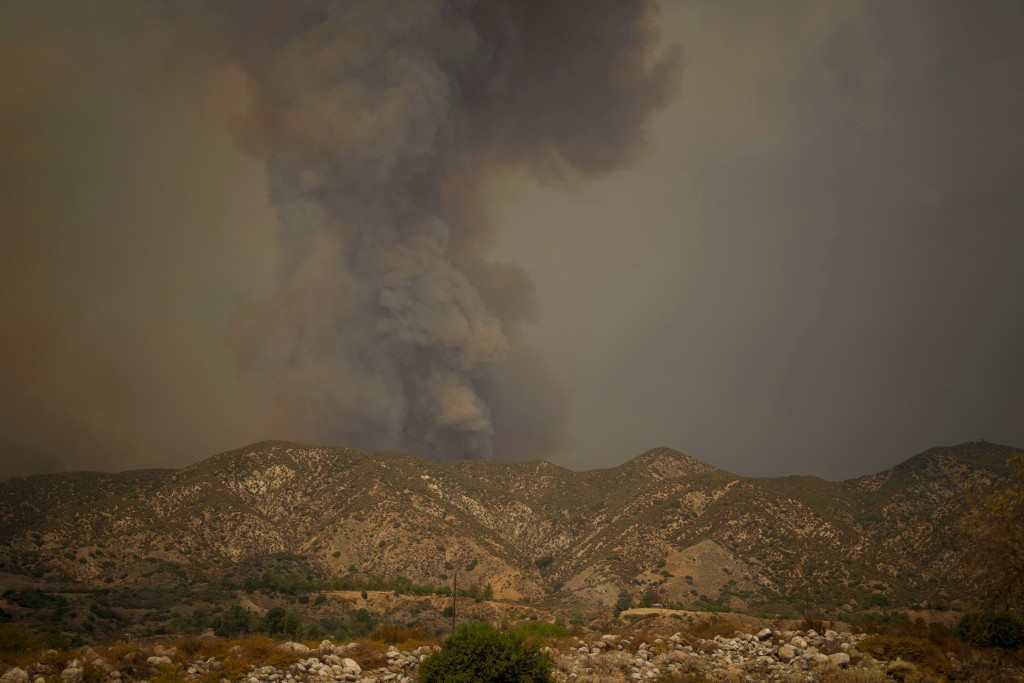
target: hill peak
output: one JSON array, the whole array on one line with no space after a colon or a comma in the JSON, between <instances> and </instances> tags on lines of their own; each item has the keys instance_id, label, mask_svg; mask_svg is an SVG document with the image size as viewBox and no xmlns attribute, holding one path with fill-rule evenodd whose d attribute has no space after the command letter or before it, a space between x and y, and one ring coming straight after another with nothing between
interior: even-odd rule
<instances>
[{"instance_id":1,"label":"hill peak","mask_svg":"<svg viewBox=\"0 0 1024 683\"><path fill-rule=\"evenodd\" d=\"M649 450L624 463L620 467L628 469L642 468L661 478L668 479L721 470L713 466L679 451L665 447L658 447Z\"/></svg>"}]
</instances>

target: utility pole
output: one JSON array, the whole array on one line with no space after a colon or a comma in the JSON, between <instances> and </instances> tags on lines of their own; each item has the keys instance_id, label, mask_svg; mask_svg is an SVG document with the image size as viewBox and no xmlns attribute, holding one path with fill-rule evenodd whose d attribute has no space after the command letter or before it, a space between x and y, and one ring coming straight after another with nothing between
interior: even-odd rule
<instances>
[{"instance_id":1,"label":"utility pole","mask_svg":"<svg viewBox=\"0 0 1024 683\"><path fill-rule=\"evenodd\" d=\"M457 578L458 572L456 568L453 575L452 605L452 632L454 635L456 624L456 610L457 588Z\"/></svg>"}]
</instances>

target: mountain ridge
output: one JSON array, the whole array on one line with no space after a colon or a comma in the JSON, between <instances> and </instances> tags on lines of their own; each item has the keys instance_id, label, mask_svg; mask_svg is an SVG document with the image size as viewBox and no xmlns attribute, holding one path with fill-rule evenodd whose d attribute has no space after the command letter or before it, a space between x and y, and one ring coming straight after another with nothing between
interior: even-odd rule
<instances>
[{"instance_id":1,"label":"mountain ridge","mask_svg":"<svg viewBox=\"0 0 1024 683\"><path fill-rule=\"evenodd\" d=\"M37 475L0 482L0 577L23 575L37 581L77 585L130 586L156 581L169 585L216 581L287 564L288 571L324 576L349 573L404 577L423 584L444 584L459 569L461 585L491 588L498 598L531 601L556 599L611 606L622 591L666 603L778 612L809 604L832 611L970 599L958 570L964 557L956 534L966 493L976 486L997 487L1006 479L1005 460L1017 449L978 442L929 449L879 473L833 482L807 475L751 478L732 474L671 448L653 448L617 466L576 472L548 462L427 461L402 453L262 441L176 469Z\"/></svg>"},{"instance_id":2,"label":"mountain ridge","mask_svg":"<svg viewBox=\"0 0 1024 683\"><path fill-rule=\"evenodd\" d=\"M14 476L0 481L0 485L16 480L21 481L56 476L60 477L76 475L117 475L135 473L177 472L199 466L210 460L242 452L277 446L293 448L321 448L352 452L365 457L392 456L427 462L446 463L467 463L482 462L494 465L541 465L576 474L583 474L618 469L639 461L656 460L658 455L667 453L670 457L679 457L707 468L713 468L744 479L812 478L831 483L839 483L877 475L939 455L951 455L962 459L965 450L974 455L979 455L978 448L982 448L981 456L987 464L997 465L1003 462L1001 452L1021 452L1024 448L984 441L970 441L950 446L935 446L907 458L878 472L841 479L828 479L814 474L742 475L718 467L681 451L665 446L652 447L618 464L604 467L577 470L544 459L533 459L509 461L493 461L474 459L434 460L394 450L362 451L348 446L325 446L287 440L264 439L236 449L220 452L179 468L171 467L154 467L114 470L73 470ZM1000 454L992 461L992 449Z\"/></svg>"}]
</instances>

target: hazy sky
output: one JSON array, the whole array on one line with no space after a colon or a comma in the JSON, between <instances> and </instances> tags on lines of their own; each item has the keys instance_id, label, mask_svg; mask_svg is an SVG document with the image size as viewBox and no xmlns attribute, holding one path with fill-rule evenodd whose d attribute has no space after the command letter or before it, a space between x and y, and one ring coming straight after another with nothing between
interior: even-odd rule
<instances>
[{"instance_id":1,"label":"hazy sky","mask_svg":"<svg viewBox=\"0 0 1024 683\"><path fill-rule=\"evenodd\" d=\"M1024 5L1018 2L673 2L369 3L82 3L13 1L0 5L0 417L0 478L60 470L178 466L264 438L406 450L429 457L542 458L577 469L614 465L653 446L670 446L740 475L814 474L835 479L881 470L931 446L979 439L1024 446Z\"/></svg>"}]
</instances>

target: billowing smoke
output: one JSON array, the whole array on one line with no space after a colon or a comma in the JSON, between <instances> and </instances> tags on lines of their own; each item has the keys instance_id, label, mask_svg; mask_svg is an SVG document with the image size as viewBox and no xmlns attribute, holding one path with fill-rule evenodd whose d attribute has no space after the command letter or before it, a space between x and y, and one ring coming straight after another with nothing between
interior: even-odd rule
<instances>
[{"instance_id":1,"label":"billowing smoke","mask_svg":"<svg viewBox=\"0 0 1024 683\"><path fill-rule=\"evenodd\" d=\"M529 279L512 265L488 263L482 254L490 237L477 202L480 185L495 167L522 166L552 179L571 179L611 170L636 153L644 120L667 99L674 61L655 59L648 1L482 2L447 0L352 2L213 3L218 25L210 34L246 74L250 106L231 128L239 147L264 161L280 231L279 283L268 296L252 298L232 322L232 338L243 367L253 378L273 378L276 408L290 432L313 441L347 443L369 448L399 448L434 457L492 457L496 422L518 432L496 435L501 457L539 457L556 444L571 408L542 363L518 346L517 324L535 310ZM551 407L532 415L523 405Z\"/></svg>"},{"instance_id":2,"label":"billowing smoke","mask_svg":"<svg viewBox=\"0 0 1024 683\"><path fill-rule=\"evenodd\" d=\"M539 312L530 278L521 268L486 258L497 237L487 225L480 192L496 169L520 169L550 182L573 183L618 167L639 149L645 121L668 97L673 60L658 57L648 1L553 2L205 0L154 2L111 0L87 6L73 0L17 0L0 5L0 272L0 476L67 469L179 465L265 437L411 451L419 455L510 458L549 457L562 439L573 410L571 395L520 336L521 324Z\"/></svg>"}]
</instances>

